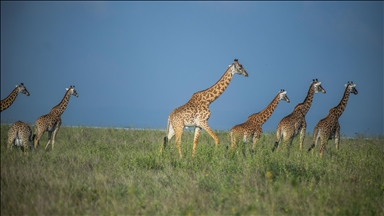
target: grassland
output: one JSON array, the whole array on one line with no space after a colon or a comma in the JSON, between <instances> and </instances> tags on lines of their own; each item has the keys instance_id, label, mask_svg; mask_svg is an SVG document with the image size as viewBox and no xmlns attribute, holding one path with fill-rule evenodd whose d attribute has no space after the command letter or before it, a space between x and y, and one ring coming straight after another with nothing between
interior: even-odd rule
<instances>
[{"instance_id":1,"label":"grassland","mask_svg":"<svg viewBox=\"0 0 384 216\"><path fill-rule=\"evenodd\" d=\"M65 127L60 129L54 150L45 152L46 134L37 149L27 155L23 154L20 148L14 148L8 152L6 147L7 133L11 125L1 124L1 215L206 215L384 215L384 137L372 137L358 136L352 139L342 138L339 151L335 150L333 141L330 141L325 155L321 160L318 155L319 145L315 148L316 154L301 153L298 148L298 141L296 138L292 147L272 154L271 150L274 140L274 133L268 133L263 137L252 154L247 146L240 145L232 152L227 152L226 148L228 132L216 131L221 141L220 145L216 150L212 139L207 133L202 132L197 150L197 157L191 157L193 134L187 131L183 134L182 149L185 157L180 160L173 139L160 156L159 151L165 132L160 130L124 130L111 128ZM308 134L304 147L309 148L311 138Z\"/></svg>"}]
</instances>

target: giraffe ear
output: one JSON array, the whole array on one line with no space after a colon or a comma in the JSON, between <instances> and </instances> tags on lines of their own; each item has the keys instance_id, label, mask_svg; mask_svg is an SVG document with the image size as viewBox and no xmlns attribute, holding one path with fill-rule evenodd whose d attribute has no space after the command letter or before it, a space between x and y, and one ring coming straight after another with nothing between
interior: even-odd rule
<instances>
[{"instance_id":1,"label":"giraffe ear","mask_svg":"<svg viewBox=\"0 0 384 216\"><path fill-rule=\"evenodd\" d=\"M70 89L66 88L66 92L67 91Z\"/></svg>"}]
</instances>

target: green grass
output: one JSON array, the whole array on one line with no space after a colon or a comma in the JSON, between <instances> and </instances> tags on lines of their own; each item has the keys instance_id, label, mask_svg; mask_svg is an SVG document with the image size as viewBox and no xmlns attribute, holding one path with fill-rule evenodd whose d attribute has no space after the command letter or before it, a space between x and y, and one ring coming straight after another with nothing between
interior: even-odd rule
<instances>
[{"instance_id":1,"label":"green grass","mask_svg":"<svg viewBox=\"0 0 384 216\"><path fill-rule=\"evenodd\" d=\"M195 158L191 156L193 133L185 131L182 140L182 149L184 158L180 159L173 139L160 156L159 151L165 132L158 130L125 130L109 128L99 129L84 127L62 127L58 134L54 150L45 152L44 148L47 141L47 133L45 133L40 145L36 150L25 156L19 147L7 152L7 132L11 125L2 124L1 129L1 215L196 215L384 215L384 140L382 136L365 139L364 135L353 139L342 138L340 148L336 152L333 140L329 141L326 154L321 160L318 155L319 145L315 150L315 154L301 153L298 148L298 138L294 140L292 148L275 153L271 152L274 141L274 133L267 133L258 144L254 153L249 152L249 146L238 145L234 152L227 152L225 147L229 144L227 132L216 131L221 143L216 150L212 137L202 131ZM310 146L311 137L307 135L305 143L305 150Z\"/></svg>"}]
</instances>

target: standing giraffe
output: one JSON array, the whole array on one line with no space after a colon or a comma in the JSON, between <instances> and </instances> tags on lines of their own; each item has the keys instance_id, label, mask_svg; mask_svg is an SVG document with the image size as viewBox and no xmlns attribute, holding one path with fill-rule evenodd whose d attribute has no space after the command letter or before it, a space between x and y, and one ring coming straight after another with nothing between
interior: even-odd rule
<instances>
[{"instance_id":1,"label":"standing giraffe","mask_svg":"<svg viewBox=\"0 0 384 216\"><path fill-rule=\"evenodd\" d=\"M278 148L279 143L283 140L283 143L289 141L291 146L294 138L300 131L300 151L302 148L305 136L306 126L306 122L305 117L311 106L314 94L319 92L326 93L325 89L321 86L321 82L317 79L313 79L313 82L311 82L307 95L303 103L299 103L294 109L292 113L282 119L278 124L276 132L276 141L272 150L273 151Z\"/></svg>"},{"instance_id":2,"label":"standing giraffe","mask_svg":"<svg viewBox=\"0 0 384 216\"><path fill-rule=\"evenodd\" d=\"M18 95L18 93L22 93L27 95L28 97L30 94L27 90L23 83L19 84L21 85L16 85L16 87L5 99L1 100L1 108L0 112L1 112L11 106L15 100Z\"/></svg>"},{"instance_id":3,"label":"standing giraffe","mask_svg":"<svg viewBox=\"0 0 384 216\"><path fill-rule=\"evenodd\" d=\"M27 154L28 150L28 146L33 147L32 142L33 138L32 131L29 125L21 121L16 121L11 127L8 132L8 142L7 149L10 150L13 145L18 146L22 146L24 149L24 153Z\"/></svg>"},{"instance_id":4,"label":"standing giraffe","mask_svg":"<svg viewBox=\"0 0 384 216\"><path fill-rule=\"evenodd\" d=\"M180 147L182 133L185 126L191 127L195 126L194 142L192 151L192 155L194 157L201 128L208 132L208 133L214 140L217 148L219 142L218 138L210 128L207 123L210 115L209 105L223 93L228 86L232 79L234 74L240 74L246 77L249 75L239 62L236 58L228 68L222 77L211 87L205 90L194 93L188 102L172 111L168 118L167 127L167 135L164 139L163 145L161 147L161 153L167 142L171 140L174 135L176 135L175 143L181 159L182 157L181 145Z\"/></svg>"},{"instance_id":5,"label":"standing giraffe","mask_svg":"<svg viewBox=\"0 0 384 216\"><path fill-rule=\"evenodd\" d=\"M330 109L329 114L318 122L314 129L313 138L313 143L308 150L308 152L312 150L317 144L319 137L321 141L320 156L321 158L325 149L325 146L328 141L333 138L335 139L336 149L340 148L339 147L340 135L340 125L338 120L344 111L346 107L349 97L350 93L357 95L358 93L356 86L353 82L349 82L345 86L346 88L343 94L343 96L340 102L337 106Z\"/></svg>"},{"instance_id":6,"label":"standing giraffe","mask_svg":"<svg viewBox=\"0 0 384 216\"><path fill-rule=\"evenodd\" d=\"M282 89L266 108L261 111L257 113L253 114L247 118L246 122L237 125L233 127L230 131L231 142L232 144L230 149L234 148L239 137L243 137L244 144L247 140L248 136L250 136L253 143L252 149L254 148L259 138L262 133L262 126L269 118L272 114L279 103L280 100L284 100L289 103L290 101L286 93L288 93Z\"/></svg>"},{"instance_id":7,"label":"standing giraffe","mask_svg":"<svg viewBox=\"0 0 384 216\"><path fill-rule=\"evenodd\" d=\"M61 116L65 110L68 104L71 95L78 97L78 95L75 89L75 86L70 86L70 88L66 88L66 92L62 100L59 104L52 108L50 112L48 114L41 116L36 120L35 127L35 131L36 135L34 141L34 145L35 149L38 146L40 138L45 133L43 132L48 131L48 141L46 146L45 149L46 150L52 139L52 151L54 148L55 138L58 131L60 127L62 122L61 120Z\"/></svg>"}]
</instances>

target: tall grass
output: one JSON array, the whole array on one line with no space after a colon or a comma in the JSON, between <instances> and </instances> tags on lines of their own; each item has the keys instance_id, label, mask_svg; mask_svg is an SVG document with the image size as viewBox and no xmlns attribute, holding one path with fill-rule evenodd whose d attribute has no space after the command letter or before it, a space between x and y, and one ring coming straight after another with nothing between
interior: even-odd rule
<instances>
[{"instance_id":1,"label":"tall grass","mask_svg":"<svg viewBox=\"0 0 384 216\"><path fill-rule=\"evenodd\" d=\"M185 131L182 138L182 149L184 158L180 159L173 139L160 156L159 151L165 132L158 130L126 130L110 128L99 129L84 127L62 127L58 134L54 151L43 151L47 140L47 133L42 139L38 148L25 156L19 147L7 152L7 132L11 125L1 125L1 215L21 215L25 214L40 215L384 215L384 139L380 136L367 139L363 135L352 139L342 138L339 151L334 148L334 142L330 141L323 159L318 156L319 146L316 147L314 154L299 151L298 139L295 139L292 148L272 153L271 151L274 141L274 133L265 134L252 153L247 145L239 144L234 151L228 152L225 147L229 145L228 132L216 131L221 143L216 150L212 137L202 131L195 158L191 157L193 138L193 133ZM311 137L307 134L305 148L309 148Z\"/></svg>"}]
</instances>

